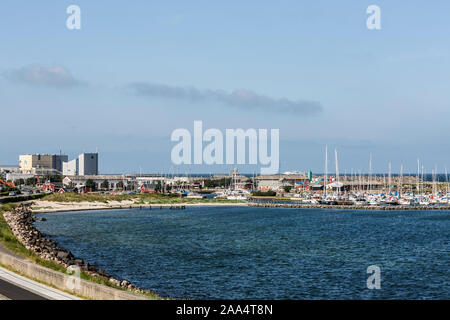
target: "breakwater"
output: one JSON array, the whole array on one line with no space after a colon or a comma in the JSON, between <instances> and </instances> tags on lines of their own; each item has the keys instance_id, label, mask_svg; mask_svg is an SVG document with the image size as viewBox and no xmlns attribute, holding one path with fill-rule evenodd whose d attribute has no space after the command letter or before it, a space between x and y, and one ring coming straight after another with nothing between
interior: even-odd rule
<instances>
[{"instance_id":1,"label":"breakwater","mask_svg":"<svg viewBox=\"0 0 450 320\"><path fill-rule=\"evenodd\" d=\"M333 205L311 204L273 203L261 203L249 202L247 206L256 207L283 208L288 208L323 209L336 209L359 210L415 210L450 210L450 206L367 206L345 205Z\"/></svg>"},{"instance_id":2,"label":"breakwater","mask_svg":"<svg viewBox=\"0 0 450 320\"><path fill-rule=\"evenodd\" d=\"M31 211L29 205L22 205L12 211L7 212L3 215L11 230L15 237L24 245L26 249L32 252L42 259L49 261L53 261L65 268L75 266L88 275L95 278L103 278L109 282L113 286L129 291L140 294L152 294L151 290L144 290L138 287L127 280L121 280L113 278L105 271L87 262L80 258L75 257L71 252L60 246L54 241L48 238L32 225L36 220ZM41 221L46 221L43 217Z\"/></svg>"}]
</instances>

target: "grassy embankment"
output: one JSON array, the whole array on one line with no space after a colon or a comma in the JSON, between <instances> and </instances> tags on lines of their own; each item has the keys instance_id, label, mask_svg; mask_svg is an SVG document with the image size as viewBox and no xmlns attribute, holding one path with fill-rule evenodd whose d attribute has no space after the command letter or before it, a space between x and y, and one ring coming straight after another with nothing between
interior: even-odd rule
<instances>
[{"instance_id":1,"label":"grassy embankment","mask_svg":"<svg viewBox=\"0 0 450 320\"><path fill-rule=\"evenodd\" d=\"M0 207L0 242L8 249L16 254L25 258L37 264L50 269L60 272L66 273L66 269L54 261L50 261L42 259L32 252L25 248L21 242L15 237L11 230L9 226L4 219L3 215L5 212L13 210L17 205L11 204L6 204L1 206ZM85 280L108 286L109 287L126 291L126 290L120 287L114 285L108 281L108 279L101 277L94 277L87 274L82 271L80 277ZM154 299L162 299L155 292L150 294L144 294L148 297Z\"/></svg>"},{"instance_id":2,"label":"grassy embankment","mask_svg":"<svg viewBox=\"0 0 450 320\"><path fill-rule=\"evenodd\" d=\"M65 193L61 194L50 194L42 198L43 201L62 202L99 202L108 203L108 201L116 201L120 202L125 201L132 201L136 204L140 205L163 204L191 204L214 203L239 203L243 202L238 200L218 199L194 199L183 197L176 195L150 194L137 194L117 195L94 193L87 194L69 193Z\"/></svg>"},{"instance_id":3,"label":"grassy embankment","mask_svg":"<svg viewBox=\"0 0 450 320\"><path fill-rule=\"evenodd\" d=\"M43 194L35 194L31 195L27 195L29 196L21 195L13 196L1 197L0 200L0 205L3 204L19 202L27 201L32 200L36 200L43 197L45 195Z\"/></svg>"}]
</instances>

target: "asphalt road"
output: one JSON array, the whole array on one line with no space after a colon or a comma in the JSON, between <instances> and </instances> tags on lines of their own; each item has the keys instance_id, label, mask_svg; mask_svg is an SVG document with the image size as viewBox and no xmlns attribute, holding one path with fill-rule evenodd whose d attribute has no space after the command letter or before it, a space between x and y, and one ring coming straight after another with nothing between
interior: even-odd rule
<instances>
[{"instance_id":1,"label":"asphalt road","mask_svg":"<svg viewBox=\"0 0 450 320\"><path fill-rule=\"evenodd\" d=\"M0 279L0 300L6 300L4 299L13 300L48 300L48 299L41 296L9 282L4 280Z\"/></svg>"},{"instance_id":2,"label":"asphalt road","mask_svg":"<svg viewBox=\"0 0 450 320\"><path fill-rule=\"evenodd\" d=\"M4 268L0 267L0 294L4 299L19 300L82 300L77 297L56 289L24 277Z\"/></svg>"},{"instance_id":3,"label":"asphalt road","mask_svg":"<svg viewBox=\"0 0 450 320\"><path fill-rule=\"evenodd\" d=\"M64 292L24 277L4 268L0 267L0 300L8 300L6 299L15 300L81 300L79 298ZM1 243L0 246L0 253L5 253L13 256L22 260L24 259L6 249Z\"/></svg>"}]
</instances>

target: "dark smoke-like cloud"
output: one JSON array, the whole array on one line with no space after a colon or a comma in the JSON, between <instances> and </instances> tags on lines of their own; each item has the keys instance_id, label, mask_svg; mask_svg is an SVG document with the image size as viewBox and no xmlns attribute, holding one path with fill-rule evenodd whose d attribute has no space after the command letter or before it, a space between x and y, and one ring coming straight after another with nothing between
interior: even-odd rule
<instances>
[{"instance_id":1,"label":"dark smoke-like cloud","mask_svg":"<svg viewBox=\"0 0 450 320\"><path fill-rule=\"evenodd\" d=\"M163 98L183 100L191 102L203 102L214 101L235 107L252 110L260 110L276 112L285 112L306 115L312 115L321 112L323 109L319 102L305 100L293 101L286 98L275 99L267 96L258 94L250 90L244 89L239 89L230 93L222 90L201 90L194 87L180 87L161 84L156 84L140 82L135 82L126 87L127 92L138 96L159 97Z\"/></svg>"}]
</instances>

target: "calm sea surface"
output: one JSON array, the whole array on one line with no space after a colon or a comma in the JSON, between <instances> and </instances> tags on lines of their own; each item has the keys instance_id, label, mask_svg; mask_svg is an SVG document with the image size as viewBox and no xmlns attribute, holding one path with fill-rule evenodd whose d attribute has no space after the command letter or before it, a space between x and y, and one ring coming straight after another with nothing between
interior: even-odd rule
<instances>
[{"instance_id":1,"label":"calm sea surface","mask_svg":"<svg viewBox=\"0 0 450 320\"><path fill-rule=\"evenodd\" d=\"M315 209L296 209L233 207L189 207L185 210L154 209L150 210L134 209L41 214L49 220L36 222L37 228L79 257L105 270L116 278L129 280L142 288L151 289L163 296L179 298L208 299L450 299L450 211L366 211ZM370 290L366 288L367 268L370 264L381 267L381 290Z\"/></svg>"}]
</instances>

